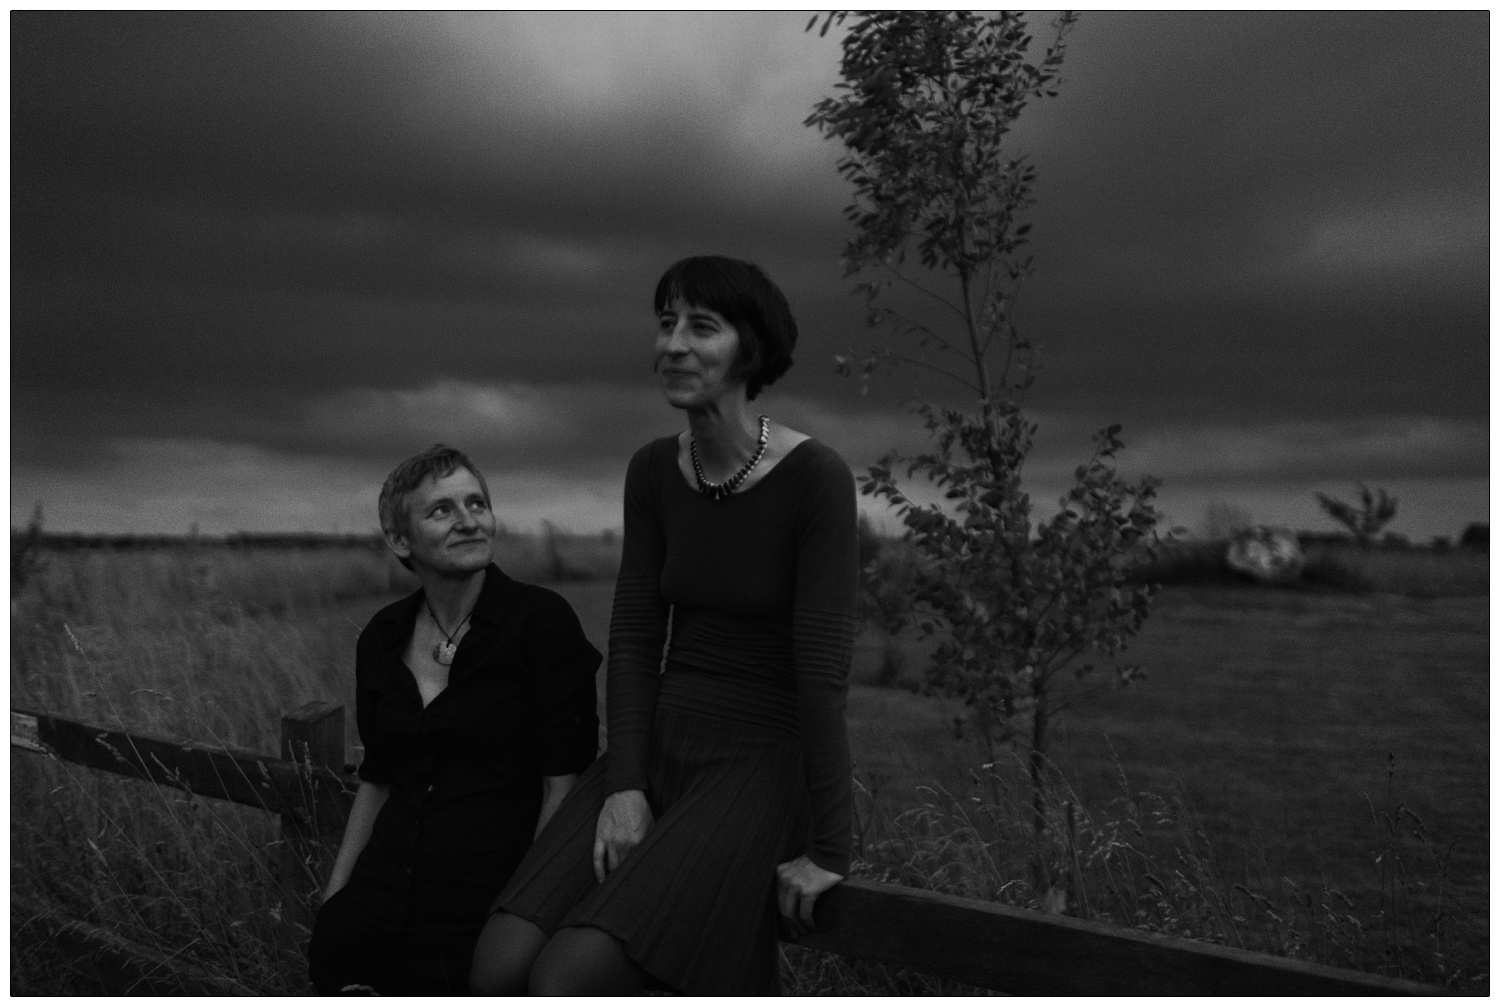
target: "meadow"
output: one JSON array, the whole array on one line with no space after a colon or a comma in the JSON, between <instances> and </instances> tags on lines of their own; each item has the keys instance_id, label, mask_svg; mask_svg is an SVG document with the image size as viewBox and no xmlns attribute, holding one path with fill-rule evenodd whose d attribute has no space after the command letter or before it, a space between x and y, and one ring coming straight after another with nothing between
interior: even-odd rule
<instances>
[{"instance_id":1,"label":"meadow","mask_svg":"<svg viewBox=\"0 0 1500 1007\"><path fill-rule=\"evenodd\" d=\"M907 634L897 640L907 671L893 686L876 685L884 641L871 630L858 643L849 710L857 789L857 872L867 876L1485 992L1488 988L1488 603L1471 568L1485 557L1455 553L1466 573L1436 566L1425 573L1382 554L1357 590L1318 582L1294 590L1187 580L1164 589L1129 656L1147 670L1145 682L1082 700L1057 735L1047 801L1048 833L1039 840L1029 829L1029 793L1007 761L985 767L958 705L919 687L928 644ZM412 585L408 575L375 548L232 550L204 543L190 548L46 551L12 598L11 702L110 726L276 751L279 715L315 698L352 704L352 641L371 613ZM196 963L259 994L305 993L302 931L288 921L270 859L277 828L271 816L17 753L12 754L12 892ZM548 582L572 602L591 638L604 649L617 542L552 535L505 537L499 560L516 577ZM788 947L785 964L789 992L962 992L924 977ZM90 970L55 953L12 908L12 993L94 993Z\"/></svg>"}]
</instances>

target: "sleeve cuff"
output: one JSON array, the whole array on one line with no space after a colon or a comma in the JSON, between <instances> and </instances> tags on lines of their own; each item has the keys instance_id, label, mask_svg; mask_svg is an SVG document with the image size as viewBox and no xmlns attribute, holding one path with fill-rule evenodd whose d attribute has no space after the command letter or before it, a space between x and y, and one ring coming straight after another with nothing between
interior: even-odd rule
<instances>
[{"instance_id":1,"label":"sleeve cuff","mask_svg":"<svg viewBox=\"0 0 1500 1007\"><path fill-rule=\"evenodd\" d=\"M825 870L848 877L850 856L846 853L841 855L833 854L824 851L812 850L808 855L812 862Z\"/></svg>"},{"instance_id":2,"label":"sleeve cuff","mask_svg":"<svg viewBox=\"0 0 1500 1007\"><path fill-rule=\"evenodd\" d=\"M390 784L393 778L391 773L379 762L374 762L367 757L359 766L357 772L358 777L361 781L376 784Z\"/></svg>"}]
</instances>

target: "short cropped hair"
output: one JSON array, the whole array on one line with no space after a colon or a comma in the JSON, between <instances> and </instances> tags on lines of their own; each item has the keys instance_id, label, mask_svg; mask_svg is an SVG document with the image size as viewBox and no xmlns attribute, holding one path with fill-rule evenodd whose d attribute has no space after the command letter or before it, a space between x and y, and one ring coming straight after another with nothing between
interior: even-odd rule
<instances>
[{"instance_id":1,"label":"short cropped hair","mask_svg":"<svg viewBox=\"0 0 1500 1007\"><path fill-rule=\"evenodd\" d=\"M712 310L734 326L739 333L741 348L733 374L745 381L747 397L753 400L761 390L782 376L792 364L798 329L785 296L761 269L753 263L719 256L697 256L684 259L669 267L656 286L653 309L658 315L679 298L691 305Z\"/></svg>"},{"instance_id":2,"label":"short cropped hair","mask_svg":"<svg viewBox=\"0 0 1500 1007\"><path fill-rule=\"evenodd\" d=\"M378 502L380 524L383 531L410 536L410 522L409 497L429 476L435 480L448 476L459 468L467 469L479 482L487 504L491 503L489 490L483 475L470 459L460 451L439 443L397 465L387 478L381 489ZM404 567L411 569L410 563L404 558L398 557Z\"/></svg>"}]
</instances>

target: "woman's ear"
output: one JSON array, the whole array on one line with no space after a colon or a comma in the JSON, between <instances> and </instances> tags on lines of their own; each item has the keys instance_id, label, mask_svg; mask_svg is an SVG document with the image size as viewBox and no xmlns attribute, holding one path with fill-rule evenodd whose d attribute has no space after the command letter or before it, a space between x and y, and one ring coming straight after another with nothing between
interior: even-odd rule
<instances>
[{"instance_id":1,"label":"woman's ear","mask_svg":"<svg viewBox=\"0 0 1500 1007\"><path fill-rule=\"evenodd\" d=\"M382 534L388 547L398 558L407 559L411 556L411 549L406 536L392 529L382 529Z\"/></svg>"}]
</instances>

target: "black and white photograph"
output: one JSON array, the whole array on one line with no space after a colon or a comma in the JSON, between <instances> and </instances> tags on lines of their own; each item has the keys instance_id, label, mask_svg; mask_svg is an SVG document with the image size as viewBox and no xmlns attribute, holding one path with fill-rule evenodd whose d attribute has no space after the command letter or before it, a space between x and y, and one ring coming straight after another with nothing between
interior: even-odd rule
<instances>
[{"instance_id":1,"label":"black and white photograph","mask_svg":"<svg viewBox=\"0 0 1500 1007\"><path fill-rule=\"evenodd\" d=\"M11 11L10 57L11 995L1343 996L1489 994L1490 15L1476 11Z\"/></svg>"}]
</instances>

